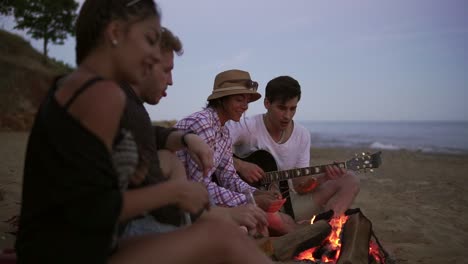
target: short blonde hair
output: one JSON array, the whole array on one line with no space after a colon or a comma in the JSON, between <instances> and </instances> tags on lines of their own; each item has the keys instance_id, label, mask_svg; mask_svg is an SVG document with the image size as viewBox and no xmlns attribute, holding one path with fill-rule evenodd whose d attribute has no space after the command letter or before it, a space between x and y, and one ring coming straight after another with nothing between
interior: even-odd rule
<instances>
[{"instance_id":1,"label":"short blonde hair","mask_svg":"<svg viewBox=\"0 0 468 264\"><path fill-rule=\"evenodd\" d=\"M174 52L178 55L181 56L183 53L183 47L182 43L179 38L172 33L168 28L164 27L162 27L161 32L161 38L160 47L162 52Z\"/></svg>"}]
</instances>

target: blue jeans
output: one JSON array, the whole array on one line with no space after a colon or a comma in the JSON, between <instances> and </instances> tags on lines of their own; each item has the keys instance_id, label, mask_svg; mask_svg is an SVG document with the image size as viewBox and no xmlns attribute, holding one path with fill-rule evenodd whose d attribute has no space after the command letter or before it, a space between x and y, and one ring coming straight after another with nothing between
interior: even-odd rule
<instances>
[{"instance_id":1,"label":"blue jeans","mask_svg":"<svg viewBox=\"0 0 468 264\"><path fill-rule=\"evenodd\" d=\"M141 218L136 219L129 222L126 227L121 237L123 238L127 238L140 235L153 234L165 233L173 231L179 228L173 225L161 223L156 220L152 215L146 215Z\"/></svg>"}]
</instances>

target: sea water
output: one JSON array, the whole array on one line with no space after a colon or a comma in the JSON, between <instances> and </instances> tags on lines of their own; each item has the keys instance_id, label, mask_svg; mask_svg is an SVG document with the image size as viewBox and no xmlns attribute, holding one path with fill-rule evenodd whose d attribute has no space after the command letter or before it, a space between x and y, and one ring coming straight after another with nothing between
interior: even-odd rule
<instances>
[{"instance_id":1,"label":"sea water","mask_svg":"<svg viewBox=\"0 0 468 264\"><path fill-rule=\"evenodd\" d=\"M468 154L468 121L296 121L305 126L311 133L311 143L312 147L334 147L367 148L394 150L403 149L427 152L458 154Z\"/></svg>"}]
</instances>

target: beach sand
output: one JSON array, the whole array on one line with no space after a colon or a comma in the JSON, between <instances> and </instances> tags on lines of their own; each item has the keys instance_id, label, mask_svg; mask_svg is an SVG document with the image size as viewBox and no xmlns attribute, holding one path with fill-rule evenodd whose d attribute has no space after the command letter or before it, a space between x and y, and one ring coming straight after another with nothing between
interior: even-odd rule
<instances>
[{"instance_id":1,"label":"beach sand","mask_svg":"<svg viewBox=\"0 0 468 264\"><path fill-rule=\"evenodd\" d=\"M373 173L361 174L361 191L355 203L372 222L376 234L384 246L399 263L468 263L468 251L464 248L468 243L468 189L465 179L468 177L468 155L452 155L432 154L404 151L384 151L382 155L383 164ZM3 221L18 213L19 207L23 166L27 137L26 133L13 133L1 132L0 140L0 249L12 247L15 237L4 232L12 229ZM363 149L357 150L332 148L334 149L312 149L312 165L327 164L334 161L344 161L353 157L355 152L376 151Z\"/></svg>"}]
</instances>

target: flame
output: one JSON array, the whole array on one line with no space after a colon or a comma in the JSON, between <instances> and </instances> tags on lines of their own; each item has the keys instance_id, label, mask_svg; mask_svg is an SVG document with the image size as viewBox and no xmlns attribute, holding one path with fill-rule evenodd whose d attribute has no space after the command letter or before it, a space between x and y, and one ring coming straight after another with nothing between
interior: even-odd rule
<instances>
[{"instance_id":1,"label":"flame","mask_svg":"<svg viewBox=\"0 0 468 264\"><path fill-rule=\"evenodd\" d=\"M324 240L328 245L328 249L331 251L336 251L335 257L331 259L326 256L325 254L321 256L321 261L327 263L334 262L338 257L340 253L341 245L340 237L344 223L346 223L348 216L343 215L341 216L332 218L329 222L332 228L330 235ZM318 261L313 256L313 254L317 248L312 248L307 250L300 253L296 258L296 260L307 260ZM315 216L310 220L312 225L316 216Z\"/></svg>"},{"instance_id":2,"label":"flame","mask_svg":"<svg viewBox=\"0 0 468 264\"><path fill-rule=\"evenodd\" d=\"M338 259L340 255L341 247L341 242L340 238L344 225L348 219L348 216L344 215L340 215L342 216L332 218L329 223L332 228L330 235L325 239L321 246L317 247L311 248L300 253L295 258L295 260L302 260L321 261L321 263L335 263ZM374 257L377 262L384 264L385 262L383 257L378 246L374 241L370 241L369 248L369 254ZM336 251L336 252L332 258L329 258L326 254L322 254L321 259L315 259L313 255L315 251L325 244L329 252ZM316 217L315 214L311 220L311 224L313 224Z\"/></svg>"},{"instance_id":3,"label":"flame","mask_svg":"<svg viewBox=\"0 0 468 264\"><path fill-rule=\"evenodd\" d=\"M316 217L315 214L310 221L311 226L313 224Z\"/></svg>"}]
</instances>

